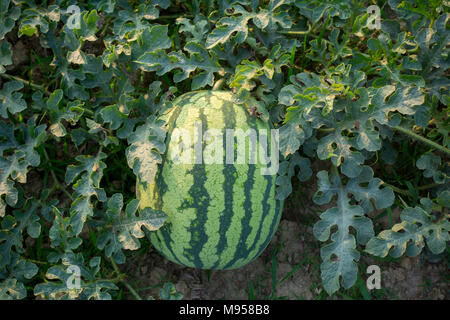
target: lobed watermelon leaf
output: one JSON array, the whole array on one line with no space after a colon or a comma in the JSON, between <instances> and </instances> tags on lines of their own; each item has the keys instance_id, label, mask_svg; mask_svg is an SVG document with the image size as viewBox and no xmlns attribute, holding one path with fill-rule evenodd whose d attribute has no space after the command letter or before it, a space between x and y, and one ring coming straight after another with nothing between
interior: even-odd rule
<instances>
[{"instance_id":1,"label":"lobed watermelon leaf","mask_svg":"<svg viewBox=\"0 0 450 320\"><path fill-rule=\"evenodd\" d=\"M0 281L0 299L3 300L14 300L21 299L25 298L27 294L26 289L23 283L19 282L18 281L17 279L13 278L10 278Z\"/></svg>"},{"instance_id":2,"label":"lobed watermelon leaf","mask_svg":"<svg viewBox=\"0 0 450 320\"><path fill-rule=\"evenodd\" d=\"M348 184L344 186L336 168L330 176L326 171L321 171L317 174L318 180L318 190L313 198L314 202L320 205L329 203L333 197L337 196L336 205L322 213L319 220L314 226L313 231L316 238L323 242L332 240L321 248L321 257L323 261L321 269L323 284L326 291L331 294L337 291L341 285L345 288L349 288L356 282L358 270L357 263L361 255L356 247L357 243L363 245L367 243L374 235L372 222L365 214L373 210L370 199L374 200L376 209L380 210L389 207L394 202L394 193L388 188L380 189L381 181L373 178L373 172L370 167L364 166L359 176L349 180ZM351 193L360 204L356 204L348 197ZM350 233L350 227L356 230L356 237ZM331 229L336 226L338 231L331 233ZM370 183L367 187L363 187L366 183Z\"/></svg>"},{"instance_id":3,"label":"lobed watermelon leaf","mask_svg":"<svg viewBox=\"0 0 450 320\"><path fill-rule=\"evenodd\" d=\"M401 222L396 224L389 230L384 230L374 237L367 243L365 251L376 256L383 257L389 255L395 258L402 256L405 252L409 256L413 257L418 255L422 250L426 243L431 252L435 254L441 253L445 250L447 241L450 241L450 216L443 210L441 213L442 217L438 220L431 214L430 210L426 210L419 205L414 208L408 207L403 210L400 216ZM448 207L448 202L441 207Z\"/></svg>"},{"instance_id":4,"label":"lobed watermelon leaf","mask_svg":"<svg viewBox=\"0 0 450 320\"><path fill-rule=\"evenodd\" d=\"M108 208L105 217L106 224L110 229L105 232L98 240L97 245L99 249L105 248L106 257L113 257L116 262L120 264L125 262L125 256L121 249L135 250L140 248L140 244L139 239L145 236L142 227L144 227L150 231L159 229L164 223L168 216L161 211L146 208L138 211L139 200L135 199L127 204L124 214L122 214L123 202L123 197L121 193L116 193L109 199L107 204Z\"/></svg>"},{"instance_id":5,"label":"lobed watermelon leaf","mask_svg":"<svg viewBox=\"0 0 450 320\"><path fill-rule=\"evenodd\" d=\"M118 290L118 288L112 281L96 279L96 276L99 271L101 259L100 257L92 257L87 265L86 265L81 254L74 255L72 254L62 264L50 267L47 271L45 275L48 281L37 284L34 290L34 294L41 297L54 300L80 299L85 300L95 299L100 300L111 300L111 296L107 290ZM80 270L79 276L73 271L77 270L73 266ZM75 278L79 278L80 283L78 288Z\"/></svg>"},{"instance_id":6,"label":"lobed watermelon leaf","mask_svg":"<svg viewBox=\"0 0 450 320\"><path fill-rule=\"evenodd\" d=\"M126 150L126 154L129 166L140 181L144 181L150 184L153 182L157 171L157 165L162 162L161 154L164 154L166 147L164 141L167 133L163 127L165 125L164 121L158 120L152 116L146 120L145 124L138 126L131 136L128 138L129 146Z\"/></svg>"}]
</instances>

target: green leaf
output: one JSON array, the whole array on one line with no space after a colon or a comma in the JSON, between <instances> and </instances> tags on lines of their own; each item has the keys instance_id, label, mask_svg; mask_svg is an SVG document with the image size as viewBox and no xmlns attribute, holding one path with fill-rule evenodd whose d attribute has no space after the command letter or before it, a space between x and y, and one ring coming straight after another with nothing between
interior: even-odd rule
<instances>
[{"instance_id":1,"label":"green leaf","mask_svg":"<svg viewBox=\"0 0 450 320\"><path fill-rule=\"evenodd\" d=\"M103 152L99 152L95 157L88 155L89 156L80 155L74 159L81 163L78 165L69 165L66 171L65 180L67 184L71 184L78 176L79 178L73 186L74 192L74 200L71 205L70 212L73 219L73 225L75 233L78 234L81 232L87 217L93 215L93 209L90 201L92 196L96 196L99 201L104 202L106 201L106 195L104 189L100 187L100 182L103 176L103 171L106 167L106 165L102 160L108 157Z\"/></svg>"},{"instance_id":2,"label":"green leaf","mask_svg":"<svg viewBox=\"0 0 450 320\"><path fill-rule=\"evenodd\" d=\"M255 17L255 13L250 13L243 8L243 7L239 5L233 6L234 12L233 14L239 14L239 16L234 15L229 17L225 17L221 18L217 24L217 26L208 36L206 42L206 48L210 49L214 47L220 43L224 43L228 41L233 34L235 34L233 37L234 41L239 44L244 42L247 37L248 33L248 25L249 20Z\"/></svg>"},{"instance_id":3,"label":"green leaf","mask_svg":"<svg viewBox=\"0 0 450 320\"><path fill-rule=\"evenodd\" d=\"M35 127L33 118L28 119L27 127L23 122L20 126L22 132L25 140L23 144L18 145L14 138L14 130L13 126L6 126L0 132L0 136L7 136L4 150L0 143L0 151L2 152L8 148L15 146L13 155L4 158L0 155L0 217L4 216L6 205L14 206L18 199L18 193L14 186L12 179L24 184L27 180L27 176L28 166L39 166L40 162L40 156L34 149L41 144L45 140L46 134L45 129L46 125L42 125ZM2 199L5 194L5 200Z\"/></svg>"},{"instance_id":4,"label":"green leaf","mask_svg":"<svg viewBox=\"0 0 450 320\"><path fill-rule=\"evenodd\" d=\"M156 120L153 116L148 118L145 124L137 127L133 134L128 139L129 146L126 150L126 154L128 165L141 182L152 183L156 175L158 164L162 162L161 154L165 154L166 146L164 142L167 133L163 126L165 125L164 121Z\"/></svg>"},{"instance_id":5,"label":"green leaf","mask_svg":"<svg viewBox=\"0 0 450 320\"><path fill-rule=\"evenodd\" d=\"M400 88L389 85L378 89L372 99L372 104L374 105L375 109L373 113L373 118L382 124L387 124L389 117L389 113L392 112L397 111L405 115L412 115L416 112L414 107L424 103L424 96L417 87L402 87Z\"/></svg>"},{"instance_id":6,"label":"green leaf","mask_svg":"<svg viewBox=\"0 0 450 320\"><path fill-rule=\"evenodd\" d=\"M47 136L46 129L46 125L44 124L37 126L36 127L34 118L30 118L26 125L23 122L19 127L23 135L24 143L16 147L16 155L23 155L24 163L28 166L38 167L40 164L40 155L35 149L45 142Z\"/></svg>"},{"instance_id":7,"label":"green leaf","mask_svg":"<svg viewBox=\"0 0 450 320\"><path fill-rule=\"evenodd\" d=\"M15 138L14 133L14 126L13 124L9 124L2 121L0 121L0 156L4 156L4 151L18 147L18 143Z\"/></svg>"},{"instance_id":8,"label":"green leaf","mask_svg":"<svg viewBox=\"0 0 450 320\"><path fill-rule=\"evenodd\" d=\"M293 120L284 124L280 129L280 153L285 157L289 155L289 154L293 154L302 146L306 139L312 135L312 131L310 127L307 122L297 120Z\"/></svg>"},{"instance_id":9,"label":"green leaf","mask_svg":"<svg viewBox=\"0 0 450 320\"><path fill-rule=\"evenodd\" d=\"M12 64L12 50L11 46L9 42L5 40L0 40L0 74L5 72L7 70L3 67Z\"/></svg>"},{"instance_id":10,"label":"green leaf","mask_svg":"<svg viewBox=\"0 0 450 320\"><path fill-rule=\"evenodd\" d=\"M181 69L181 71L174 74L174 82L177 83L189 78L190 74L198 69L202 71L193 77L191 88L193 90L204 87L208 85L212 86L214 82L214 73L222 70L216 58L210 56L210 54L199 44L195 42L190 42L185 45L185 50L190 53L189 58L181 52L171 52L168 54L162 50L157 50L153 52L149 52L145 53L134 62L136 62L141 65L141 68L147 71L156 71L157 75L162 75L175 69Z\"/></svg>"},{"instance_id":11,"label":"green leaf","mask_svg":"<svg viewBox=\"0 0 450 320\"><path fill-rule=\"evenodd\" d=\"M376 210L381 210L387 208L393 204L395 198L393 190L390 188L380 188L383 184L382 180L378 178L374 178L373 170L369 166L364 166L359 176L349 181L346 187L347 191L352 194L354 198L364 210L366 214Z\"/></svg>"},{"instance_id":12,"label":"green leaf","mask_svg":"<svg viewBox=\"0 0 450 320\"><path fill-rule=\"evenodd\" d=\"M162 300L181 300L183 297L182 293L176 291L176 287L171 283L164 283L163 287L160 289L159 294L159 298Z\"/></svg>"},{"instance_id":13,"label":"green leaf","mask_svg":"<svg viewBox=\"0 0 450 320\"><path fill-rule=\"evenodd\" d=\"M144 227L151 231L159 229L167 219L167 215L161 211L148 208L143 209L138 212L139 200L135 199L128 204L123 215L121 213L123 205L123 198L122 194L114 194L108 201L108 209L106 215L107 225L112 228L99 238L98 245L99 249L107 248L105 252L108 257L112 257L120 259L116 262L121 263L125 262L125 258L120 249L136 250L140 248L140 243L138 239L143 238L145 235L141 228Z\"/></svg>"},{"instance_id":14,"label":"green leaf","mask_svg":"<svg viewBox=\"0 0 450 320\"><path fill-rule=\"evenodd\" d=\"M118 290L118 288L113 282L97 278L100 265L100 257L94 257L89 261L89 265L86 266L82 257L78 255L74 257L69 257L68 261L62 264L50 267L45 275L48 281L36 285L34 289L34 294L43 298L55 300L79 299L84 300L96 299L99 300L111 300L111 295L106 291L111 290ZM81 274L79 276L80 281L78 289L74 280L76 276L74 272L73 266L79 268Z\"/></svg>"},{"instance_id":15,"label":"green leaf","mask_svg":"<svg viewBox=\"0 0 450 320\"><path fill-rule=\"evenodd\" d=\"M41 226L39 222L40 218L37 214L37 210L40 206L39 202L28 200L20 210L14 210L12 215L6 215L1 222L0 237L0 270L6 267L13 268L17 263L17 255L13 249L20 253L24 252L23 247L24 236L23 233L26 229L29 236L36 238L40 235Z\"/></svg>"},{"instance_id":16,"label":"green leaf","mask_svg":"<svg viewBox=\"0 0 450 320\"><path fill-rule=\"evenodd\" d=\"M237 88L237 93L240 94L243 90L250 91L256 86L255 82L253 80L258 78L264 75L266 78L271 79L274 73L274 67L271 59L266 59L262 66L256 61L243 60L240 65L236 67L235 73L230 83L230 88Z\"/></svg>"},{"instance_id":17,"label":"green leaf","mask_svg":"<svg viewBox=\"0 0 450 320\"><path fill-rule=\"evenodd\" d=\"M96 9L101 12L105 12L105 13L109 14L113 13L116 3L116 0L101 0L97 2Z\"/></svg>"},{"instance_id":18,"label":"green leaf","mask_svg":"<svg viewBox=\"0 0 450 320\"><path fill-rule=\"evenodd\" d=\"M52 247L56 248L60 247L67 251L73 250L79 247L82 243L82 239L76 237L77 235L73 227L72 217L65 217L63 213L56 207L53 206L53 213L55 214L53 224L49 231L49 239L50 237Z\"/></svg>"},{"instance_id":19,"label":"green leaf","mask_svg":"<svg viewBox=\"0 0 450 320\"><path fill-rule=\"evenodd\" d=\"M418 206L414 208L408 207L402 211L400 216L401 222L393 226L391 230L385 230L369 241L366 246L367 252L376 256L384 257L389 254L396 259L405 253L409 256L417 256L422 250L426 243L433 254L438 254L444 251L446 247L446 242L450 240L450 223L449 218L445 211L440 214L445 215L438 221L434 221L431 215L422 208Z\"/></svg>"},{"instance_id":20,"label":"green leaf","mask_svg":"<svg viewBox=\"0 0 450 320\"><path fill-rule=\"evenodd\" d=\"M23 211L21 210L14 210L13 212L17 222L19 223L20 230L22 231L26 229L29 236L35 239L38 238L41 232L41 226L39 222L40 218L37 214L37 210L40 206L39 202L32 201L27 201L32 203L28 208L28 205L24 205Z\"/></svg>"},{"instance_id":21,"label":"green leaf","mask_svg":"<svg viewBox=\"0 0 450 320\"><path fill-rule=\"evenodd\" d=\"M322 278L324 287L329 294L336 292L340 286L340 277L342 277L342 286L347 289L353 285L357 277L357 265L360 255L356 248L356 243L354 235L350 233L350 226L356 231L356 239L359 244L364 244L372 238L374 234L372 221L364 215L373 210L369 200L374 199L376 208L383 209L391 205L394 199L392 190L386 189L378 189L382 182L378 179L373 179L373 172L370 167L363 167L362 171L360 176L349 180L348 185L343 185L336 169L333 171L330 177L326 171L321 171L317 174L319 189L313 197L314 202L320 205L329 203L333 197L337 196L336 206L328 209L320 215L320 219L314 226L313 231L316 238L323 242L328 241L332 228L337 226L337 231L331 234L331 242L320 249L323 262L321 266ZM353 195L360 204L353 204L349 194ZM368 187L360 186L369 183Z\"/></svg>"},{"instance_id":22,"label":"green leaf","mask_svg":"<svg viewBox=\"0 0 450 320\"><path fill-rule=\"evenodd\" d=\"M441 184L443 184L448 181L448 177L445 173L440 170L441 162L441 158L434 154L428 153L423 155L417 160L416 165L420 170L424 170L424 176L428 178L433 178L434 182Z\"/></svg>"},{"instance_id":23,"label":"green leaf","mask_svg":"<svg viewBox=\"0 0 450 320\"><path fill-rule=\"evenodd\" d=\"M281 162L279 166L278 175L276 179L276 183L277 187L276 192L276 200L284 200L291 194L292 190L291 178L295 175L296 168L298 168L297 178L302 182L307 181L312 174L311 165L310 159L302 157L297 153L295 153L287 158L287 160Z\"/></svg>"},{"instance_id":24,"label":"green leaf","mask_svg":"<svg viewBox=\"0 0 450 320\"><path fill-rule=\"evenodd\" d=\"M11 260L7 268L11 276L22 281L33 278L37 273L39 269L35 264L26 260L14 251L11 257ZM0 275L1 278L1 272Z\"/></svg>"},{"instance_id":25,"label":"green leaf","mask_svg":"<svg viewBox=\"0 0 450 320\"><path fill-rule=\"evenodd\" d=\"M324 2L319 0L312 1L306 0L296 0L295 5L300 9L300 13L315 23L326 14L332 17L338 17L341 19L347 19L351 16L352 12L352 5L351 1L347 0L343 1L339 0L333 0Z\"/></svg>"},{"instance_id":26,"label":"green leaf","mask_svg":"<svg viewBox=\"0 0 450 320\"><path fill-rule=\"evenodd\" d=\"M176 21L177 24L180 25L179 32L183 32L189 36L186 36L186 41L189 42L193 41L199 43L203 43L209 28L207 20L202 16L196 15L193 21L182 17L177 18Z\"/></svg>"},{"instance_id":27,"label":"green leaf","mask_svg":"<svg viewBox=\"0 0 450 320\"><path fill-rule=\"evenodd\" d=\"M144 29L141 35L137 39L137 40L131 43L131 59L135 60L139 60L140 57L146 53L153 52L160 50L167 49L171 48L172 42L168 35L168 25L155 25L148 28Z\"/></svg>"},{"instance_id":28,"label":"green leaf","mask_svg":"<svg viewBox=\"0 0 450 320\"><path fill-rule=\"evenodd\" d=\"M0 3L0 21L3 21L0 25L0 40L4 39L5 35L13 29L15 25L15 21L20 17L21 11L20 6L18 6L10 3L10 0L1 0ZM10 4L11 4L11 8L10 9Z\"/></svg>"},{"instance_id":29,"label":"green leaf","mask_svg":"<svg viewBox=\"0 0 450 320\"><path fill-rule=\"evenodd\" d=\"M125 131L130 132L134 127L134 123L128 120L128 116L129 112L126 108L126 105L121 105L120 108L116 105L111 105L103 108L100 112L100 114L103 119L103 123L110 123L110 129L115 130L119 129L122 125L126 128Z\"/></svg>"},{"instance_id":30,"label":"green leaf","mask_svg":"<svg viewBox=\"0 0 450 320\"><path fill-rule=\"evenodd\" d=\"M11 81L4 84L2 89L0 92L0 115L4 118L8 118L7 110L12 114L19 113L27 108L26 102L22 98L22 93L15 91L21 90L24 86L22 82L16 81Z\"/></svg>"},{"instance_id":31,"label":"green leaf","mask_svg":"<svg viewBox=\"0 0 450 320\"><path fill-rule=\"evenodd\" d=\"M15 300L22 299L26 297L26 289L23 283L16 281L18 280L13 278L9 278L4 280L0 281L0 300Z\"/></svg>"}]
</instances>

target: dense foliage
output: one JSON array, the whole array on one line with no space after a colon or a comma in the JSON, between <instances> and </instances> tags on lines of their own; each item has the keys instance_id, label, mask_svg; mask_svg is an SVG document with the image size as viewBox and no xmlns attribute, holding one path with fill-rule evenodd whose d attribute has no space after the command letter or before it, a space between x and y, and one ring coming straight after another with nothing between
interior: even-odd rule
<instances>
[{"instance_id":1,"label":"dense foliage","mask_svg":"<svg viewBox=\"0 0 450 320\"><path fill-rule=\"evenodd\" d=\"M281 162L277 184L277 199L287 199L292 193L292 179L299 179L301 191L317 179L318 189L313 198L317 205L329 204L314 226L314 236L323 243L321 250L323 286L329 294L354 285L358 272L358 262L362 253L383 257L416 256L424 250L436 255L446 251L450 228L448 209L450 205L449 174L449 47L450 41L448 3L440 0L355 1L351 0L190 1L166 0L36 1L0 0L0 299L29 297L99 299L118 298L118 284L123 277L116 264L124 264L128 256L141 247L145 228L152 228L155 218L151 212L139 212L133 188L136 178L153 179L164 150L162 124L156 117L169 106L175 96L197 89L218 88L233 90L242 102L255 98L254 112L280 129ZM390 215L396 207L402 213L389 230L374 229L374 221L384 215ZM81 266L81 284L78 289L66 286L73 265ZM160 298L180 298L168 283L161 292ZM377 4L381 16L377 19L367 8Z\"/></svg>"}]
</instances>

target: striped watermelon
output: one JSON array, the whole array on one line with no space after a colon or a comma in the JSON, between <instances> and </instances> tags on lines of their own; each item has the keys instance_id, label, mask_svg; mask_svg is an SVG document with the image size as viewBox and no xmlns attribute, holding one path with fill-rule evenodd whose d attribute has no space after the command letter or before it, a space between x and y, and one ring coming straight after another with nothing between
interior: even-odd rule
<instances>
[{"instance_id":1,"label":"striped watermelon","mask_svg":"<svg viewBox=\"0 0 450 320\"><path fill-rule=\"evenodd\" d=\"M160 166L154 183L150 185L137 181L137 197L140 201L140 208L150 207L164 211L168 216L167 222L161 229L147 233L154 247L169 260L185 266L204 269L232 269L242 267L258 257L268 244L276 230L280 219L283 203L275 199L275 185L276 175L262 175L260 170L268 166L260 161L230 164L225 158L226 152L210 154L223 158L220 164L215 162L206 164L205 150L212 145L211 140L199 139L194 136L194 124L200 124L204 132L213 128L223 132L229 129L246 131L252 127L257 133L259 129L268 131L269 155L272 150L269 124L250 114L245 106L234 102L232 93L225 91L198 91L185 94L177 98L170 109L161 118L166 121L168 133L166 140L166 153ZM180 139L174 137L174 130L180 131L184 129L193 134L191 149L194 155L192 163L178 161L174 154L180 155ZM196 163L194 142L202 147L203 163ZM245 146L247 153L250 145L247 140ZM231 147L237 147L237 137ZM222 141L226 141L225 132ZM238 157L236 149L233 154ZM256 140L259 147L260 140Z\"/></svg>"}]
</instances>

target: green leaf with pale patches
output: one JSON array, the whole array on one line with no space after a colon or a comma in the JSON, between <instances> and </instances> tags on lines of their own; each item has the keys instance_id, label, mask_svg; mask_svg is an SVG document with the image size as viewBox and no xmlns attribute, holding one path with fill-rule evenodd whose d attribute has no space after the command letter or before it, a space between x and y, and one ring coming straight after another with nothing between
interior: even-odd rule
<instances>
[{"instance_id":1,"label":"green leaf with pale patches","mask_svg":"<svg viewBox=\"0 0 450 320\"><path fill-rule=\"evenodd\" d=\"M102 235L98 237L97 243L97 247L101 250L105 250L105 253L108 258L113 258L115 262L119 264L123 264L127 258L122 251L122 244L119 239L119 235L116 231L112 229L106 229ZM122 194L116 193L112 197L108 199L107 205L107 209L104 218L106 223L110 225L115 225L116 223L121 221L121 213L123 206L123 198Z\"/></svg>"},{"instance_id":2,"label":"green leaf with pale patches","mask_svg":"<svg viewBox=\"0 0 450 320\"><path fill-rule=\"evenodd\" d=\"M234 5L234 14L239 14L238 16L232 15L234 16L225 17L221 18L217 24L217 26L208 36L206 42L206 48L210 49L214 47L220 43L224 43L228 41L233 34L236 34L232 37L236 43L243 43L247 37L248 33L248 25L249 20L255 17L255 13L250 13L243 8L243 7L239 5Z\"/></svg>"},{"instance_id":3,"label":"green leaf with pale patches","mask_svg":"<svg viewBox=\"0 0 450 320\"><path fill-rule=\"evenodd\" d=\"M13 164L6 159L0 158L0 217L3 217L5 215L6 205L14 206L17 202L18 198L18 192L14 185L14 182L8 178L9 174L14 170Z\"/></svg>"},{"instance_id":4,"label":"green leaf with pale patches","mask_svg":"<svg viewBox=\"0 0 450 320\"><path fill-rule=\"evenodd\" d=\"M125 211L122 215L123 202L123 198L122 194L115 194L108 200L108 209L106 213L106 221L112 228L99 238L99 248L104 248L106 245L106 252L108 257L113 256L118 257L120 262L124 263L125 259L120 249L136 250L140 248L140 244L139 239L145 236L142 227L144 227L150 231L158 230L163 225L167 218L166 214L159 210L154 210L151 208L146 208L138 211L139 200L135 199L130 202L126 207Z\"/></svg>"},{"instance_id":5,"label":"green leaf with pale patches","mask_svg":"<svg viewBox=\"0 0 450 320\"><path fill-rule=\"evenodd\" d=\"M90 260L87 266L82 258L77 257L77 260L50 267L47 271L45 276L47 281L37 284L34 289L34 294L43 298L55 300L71 300L75 299L86 300L94 299L101 300L111 300L111 296L107 290L118 290L118 288L113 282L108 280L98 279L97 275L99 271L100 257L95 257ZM80 278L80 288L69 288L68 284L74 285L74 273L69 269L73 265L77 266L81 271Z\"/></svg>"},{"instance_id":6,"label":"green leaf with pale patches","mask_svg":"<svg viewBox=\"0 0 450 320\"><path fill-rule=\"evenodd\" d=\"M102 160L108 157L101 151L96 157L88 155L88 156L81 155L74 158L81 164L77 165L69 165L66 171L65 180L67 184L71 184L78 177L80 178L73 184L74 194L73 192L74 200L70 209L70 213L73 218L72 224L76 234L80 233L88 216L93 216L93 209L90 201L92 196L96 196L98 200L102 202L106 201L106 194L103 188L100 188L100 182L103 176L103 171L106 167L106 165Z\"/></svg>"},{"instance_id":7,"label":"green leaf with pale patches","mask_svg":"<svg viewBox=\"0 0 450 320\"><path fill-rule=\"evenodd\" d=\"M418 206L414 208L408 207L402 211L400 216L401 222L393 226L391 230L385 230L368 242L366 246L366 251L371 254L382 257L389 255L395 258L402 256L405 252L409 256L417 256L422 250L426 243L429 249L435 254L441 253L446 249L446 244L450 239L450 223L448 215L444 212L440 213L446 215L438 221L434 221L431 215L422 208Z\"/></svg>"},{"instance_id":8,"label":"green leaf with pale patches","mask_svg":"<svg viewBox=\"0 0 450 320\"><path fill-rule=\"evenodd\" d=\"M24 299L26 296L26 289L23 283L17 281L17 279L13 278L7 278L7 279L0 281L0 300L13 300Z\"/></svg>"},{"instance_id":9,"label":"green leaf with pale patches","mask_svg":"<svg viewBox=\"0 0 450 320\"><path fill-rule=\"evenodd\" d=\"M51 94L46 102L46 107L49 112L52 124L49 129L52 134L57 137L61 137L66 136L67 132L65 127L61 121L63 119L74 125L78 122L84 112L83 108L84 104L78 100L71 101L66 104L61 108L62 101L64 95L62 89L57 89Z\"/></svg>"},{"instance_id":10,"label":"green leaf with pale patches","mask_svg":"<svg viewBox=\"0 0 450 320\"><path fill-rule=\"evenodd\" d=\"M389 117L389 113L396 111L406 115L413 115L416 111L414 107L423 104L425 96L420 91L417 87L396 87L389 85L378 89L372 99L372 104L374 105L375 109L372 117L380 123L383 124L387 124Z\"/></svg>"},{"instance_id":11,"label":"green leaf with pale patches","mask_svg":"<svg viewBox=\"0 0 450 320\"><path fill-rule=\"evenodd\" d=\"M128 138L129 146L126 150L126 154L129 167L133 170L134 173L141 182L152 183L156 175L158 164L162 162L161 154L165 153L166 146L164 142L167 131L163 128L165 124L164 121L156 120L153 116L148 118L145 124L137 127L134 133Z\"/></svg>"},{"instance_id":12,"label":"green leaf with pale patches","mask_svg":"<svg viewBox=\"0 0 450 320\"><path fill-rule=\"evenodd\" d=\"M188 57L181 52L171 52L168 54L162 50L157 50L153 52L147 52L135 61L146 71L156 71L157 75L162 75L173 70L181 69L181 72L176 72L174 75L174 82L177 83L189 78L190 74L198 69L200 73L194 76L190 89L194 90L208 85L212 86L214 82L214 73L218 72L222 69L218 63L217 59L213 57L200 45L194 42L190 42L185 45L185 50L189 52L190 56Z\"/></svg>"},{"instance_id":13,"label":"green leaf with pale patches","mask_svg":"<svg viewBox=\"0 0 450 320\"><path fill-rule=\"evenodd\" d=\"M126 10L120 10L114 22L113 31L115 35L122 39L126 37L128 41L132 41L136 40L139 35L146 29L150 27L148 20L153 20L159 18L159 8L167 8L170 3L167 1L153 1L149 4L142 3L137 6L136 10L126 8Z\"/></svg>"},{"instance_id":14,"label":"green leaf with pale patches","mask_svg":"<svg viewBox=\"0 0 450 320\"><path fill-rule=\"evenodd\" d=\"M306 122L294 119L284 124L279 130L280 138L280 143L279 150L281 154L285 157L289 155L289 154L293 154L302 146L306 139L312 135L312 131L310 127Z\"/></svg>"},{"instance_id":15,"label":"green leaf with pale patches","mask_svg":"<svg viewBox=\"0 0 450 320\"><path fill-rule=\"evenodd\" d=\"M230 88L237 88L237 94L241 93L243 90L250 91L257 85L254 80L264 76L269 79L273 78L274 71L274 67L271 59L266 59L261 66L258 61L243 60L240 65L236 67L235 73L230 83Z\"/></svg>"},{"instance_id":16,"label":"green leaf with pale patches","mask_svg":"<svg viewBox=\"0 0 450 320\"><path fill-rule=\"evenodd\" d=\"M40 155L34 150L45 141L46 136L45 125L35 126L35 118L30 118L25 126L23 122L19 126L23 134L24 143L20 145L15 141L14 132L14 127L6 125L0 132L0 137L6 137L5 146L3 150L3 143L0 143L0 150L3 156L3 151L9 149L14 150L13 154L5 158L0 155L0 218L5 214L6 204L11 206L15 205L18 199L18 193L14 186L13 179L21 183L25 183L27 178L28 167L32 166L36 167L40 165Z\"/></svg>"}]
</instances>

